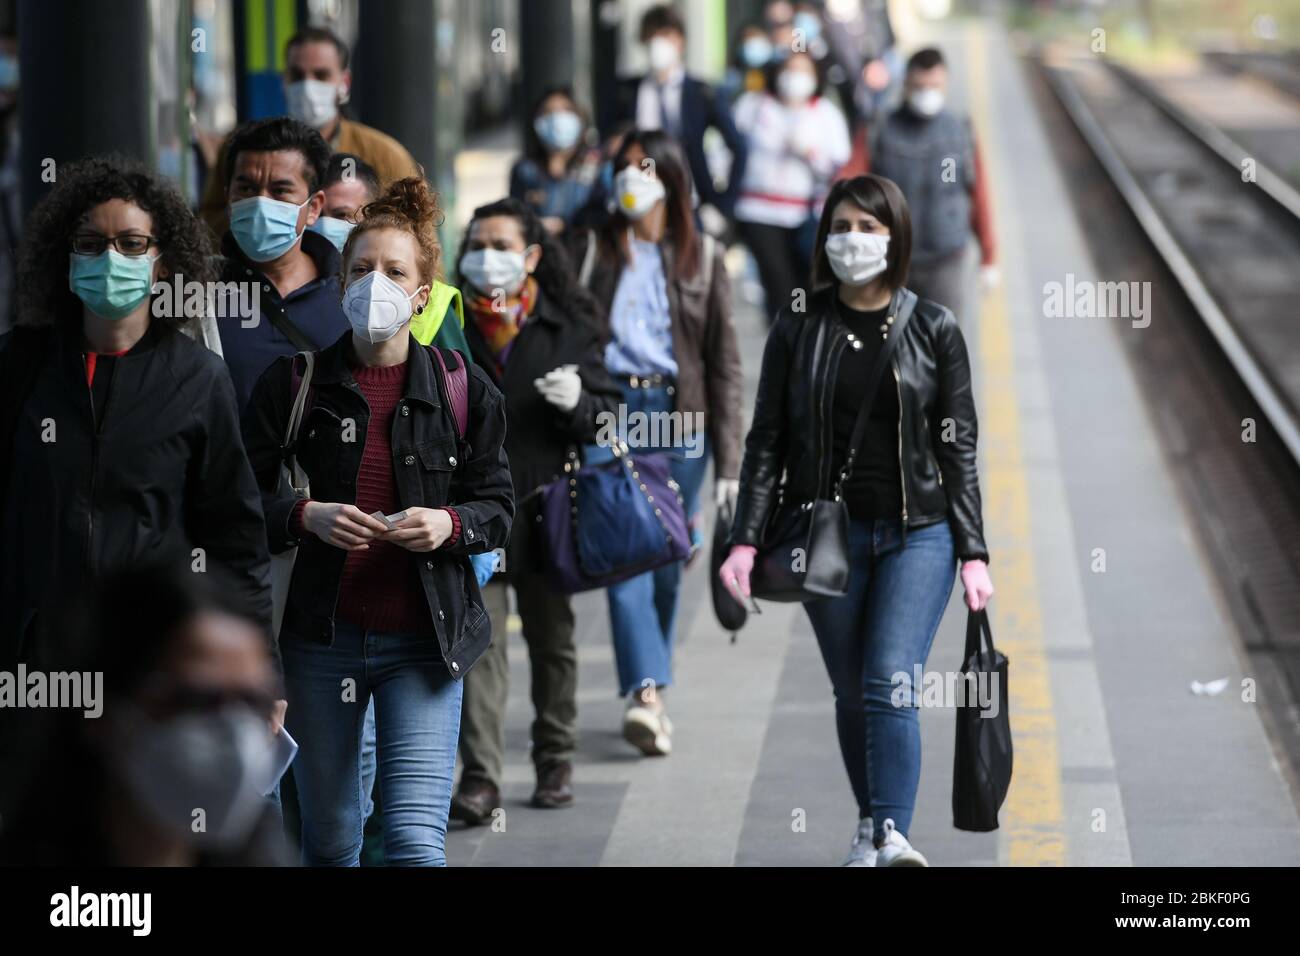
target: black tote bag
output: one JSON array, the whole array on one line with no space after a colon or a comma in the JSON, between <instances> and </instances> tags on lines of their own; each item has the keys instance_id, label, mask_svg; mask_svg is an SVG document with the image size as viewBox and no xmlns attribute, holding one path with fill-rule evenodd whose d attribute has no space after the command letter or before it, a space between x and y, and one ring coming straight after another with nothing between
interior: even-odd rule
<instances>
[{"instance_id":1,"label":"black tote bag","mask_svg":"<svg viewBox=\"0 0 1300 956\"><path fill-rule=\"evenodd\" d=\"M959 686L967 692L957 706L952 805L955 829L985 833L998 828L998 811L1004 800L1011 781L1013 761L1013 747L1008 708L1008 659L994 648L986 611L971 612L968 617L965 649ZM981 706L984 700L996 702L996 712Z\"/></svg>"},{"instance_id":2,"label":"black tote bag","mask_svg":"<svg viewBox=\"0 0 1300 956\"><path fill-rule=\"evenodd\" d=\"M723 504L716 513L710 556L710 576L712 604L716 618L723 629L732 632L733 637L746 624L748 613L746 607L737 600L720 580L719 571L730 552L733 511L729 505Z\"/></svg>"}]
</instances>

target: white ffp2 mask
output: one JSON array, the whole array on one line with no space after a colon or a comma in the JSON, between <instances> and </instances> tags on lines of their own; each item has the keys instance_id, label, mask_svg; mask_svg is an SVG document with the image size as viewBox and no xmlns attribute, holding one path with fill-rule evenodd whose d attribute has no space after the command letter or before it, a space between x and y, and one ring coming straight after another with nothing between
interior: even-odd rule
<instances>
[{"instance_id":1,"label":"white ffp2 mask","mask_svg":"<svg viewBox=\"0 0 1300 956\"><path fill-rule=\"evenodd\" d=\"M409 295L396 282L380 272L373 271L350 284L344 292L343 309L355 333L366 341L374 344L391 339L412 316L412 300L419 290Z\"/></svg>"}]
</instances>

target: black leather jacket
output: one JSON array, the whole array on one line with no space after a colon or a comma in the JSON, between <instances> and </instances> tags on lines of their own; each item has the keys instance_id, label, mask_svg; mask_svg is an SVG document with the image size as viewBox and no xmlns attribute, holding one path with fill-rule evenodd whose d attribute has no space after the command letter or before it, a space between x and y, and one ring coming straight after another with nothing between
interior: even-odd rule
<instances>
[{"instance_id":1,"label":"black leather jacket","mask_svg":"<svg viewBox=\"0 0 1300 956\"><path fill-rule=\"evenodd\" d=\"M848 344L848 330L832 310L833 288L813 294L802 314L783 307L767 339L752 426L746 440L733 533L734 544L760 546L765 525L779 500L803 502L830 495L833 486L830 413L841 352ZM977 425L966 345L951 310L936 303L919 299L889 360L899 394L899 452L904 530L948 519L958 558L989 560L983 536L976 458Z\"/></svg>"}]
</instances>

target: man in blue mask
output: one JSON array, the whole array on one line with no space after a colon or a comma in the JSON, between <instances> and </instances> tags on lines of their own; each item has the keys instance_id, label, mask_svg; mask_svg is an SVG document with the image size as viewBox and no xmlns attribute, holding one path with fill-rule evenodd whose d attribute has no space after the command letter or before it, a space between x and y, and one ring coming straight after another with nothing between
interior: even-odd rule
<instances>
[{"instance_id":1,"label":"man in blue mask","mask_svg":"<svg viewBox=\"0 0 1300 956\"><path fill-rule=\"evenodd\" d=\"M277 117L245 123L232 134L226 175L229 227L223 238L222 288L216 305L222 346L242 411L259 376L278 356L329 346L350 328L341 308L338 280L342 257L330 239L309 229L322 214L330 149L317 130L289 117Z\"/></svg>"},{"instance_id":2,"label":"man in blue mask","mask_svg":"<svg viewBox=\"0 0 1300 956\"><path fill-rule=\"evenodd\" d=\"M348 153L334 153L331 157L326 177L323 184L324 206L321 215L308 228L327 237L341 253L348 234L357 221L363 207L379 197L380 183L375 169L356 155Z\"/></svg>"}]
</instances>

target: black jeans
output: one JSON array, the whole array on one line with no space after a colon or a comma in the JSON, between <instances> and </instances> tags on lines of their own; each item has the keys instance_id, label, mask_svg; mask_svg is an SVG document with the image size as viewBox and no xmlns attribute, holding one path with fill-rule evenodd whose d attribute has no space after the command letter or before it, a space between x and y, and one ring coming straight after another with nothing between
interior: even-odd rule
<instances>
[{"instance_id":1,"label":"black jeans","mask_svg":"<svg viewBox=\"0 0 1300 956\"><path fill-rule=\"evenodd\" d=\"M797 288L809 289L810 263L799 241L801 227L788 228L749 222L739 222L741 235L756 261L765 295L765 311L769 325L781 307L790 303L793 290Z\"/></svg>"}]
</instances>

